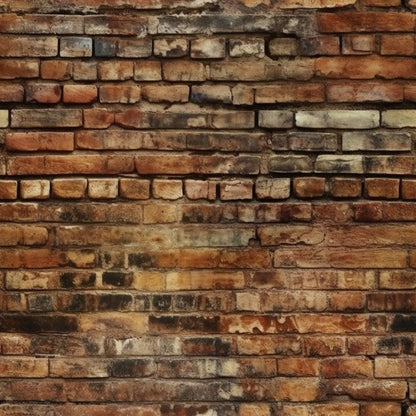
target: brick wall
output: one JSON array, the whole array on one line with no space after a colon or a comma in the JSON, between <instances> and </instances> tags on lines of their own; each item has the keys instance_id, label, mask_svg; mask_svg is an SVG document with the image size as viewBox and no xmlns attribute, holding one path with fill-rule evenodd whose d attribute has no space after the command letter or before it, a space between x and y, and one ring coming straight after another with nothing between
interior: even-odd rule
<instances>
[{"instance_id":1,"label":"brick wall","mask_svg":"<svg viewBox=\"0 0 416 416\"><path fill-rule=\"evenodd\" d=\"M416 233L416 170L414 143L416 123L416 0L4 0L0 1L0 307L0 416L347 416L416 416Z\"/></svg>"}]
</instances>

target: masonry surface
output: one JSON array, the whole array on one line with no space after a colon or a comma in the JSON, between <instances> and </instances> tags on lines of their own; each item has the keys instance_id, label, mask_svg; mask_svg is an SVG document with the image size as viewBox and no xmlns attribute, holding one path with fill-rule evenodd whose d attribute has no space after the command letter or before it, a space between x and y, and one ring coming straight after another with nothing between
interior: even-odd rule
<instances>
[{"instance_id":1,"label":"masonry surface","mask_svg":"<svg viewBox=\"0 0 416 416\"><path fill-rule=\"evenodd\" d=\"M1 0L0 11L0 416L416 416L416 172L415 149L416 119L416 0Z\"/></svg>"}]
</instances>

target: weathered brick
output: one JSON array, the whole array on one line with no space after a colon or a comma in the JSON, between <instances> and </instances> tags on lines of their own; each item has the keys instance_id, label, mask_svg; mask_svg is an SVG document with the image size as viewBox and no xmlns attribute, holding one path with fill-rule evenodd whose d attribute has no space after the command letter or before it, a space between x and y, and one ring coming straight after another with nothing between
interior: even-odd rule
<instances>
[{"instance_id":1,"label":"weathered brick","mask_svg":"<svg viewBox=\"0 0 416 416\"><path fill-rule=\"evenodd\" d=\"M149 199L150 195L150 181L144 179L126 178L120 178L119 187L120 196L124 198L137 200L144 199Z\"/></svg>"},{"instance_id":2,"label":"weathered brick","mask_svg":"<svg viewBox=\"0 0 416 416\"><path fill-rule=\"evenodd\" d=\"M188 55L189 51L189 44L187 40L182 38L176 39L155 39L153 45L153 52L155 56L166 58L178 58L183 57Z\"/></svg>"},{"instance_id":3,"label":"weathered brick","mask_svg":"<svg viewBox=\"0 0 416 416\"><path fill-rule=\"evenodd\" d=\"M142 87L142 94L144 99L150 102L187 102L189 99L189 87L186 85L168 85L164 86L150 85Z\"/></svg>"},{"instance_id":4,"label":"weathered brick","mask_svg":"<svg viewBox=\"0 0 416 416\"><path fill-rule=\"evenodd\" d=\"M330 184L330 191L332 195L336 198L356 198L361 196L362 188L362 183L360 179L352 178L332 178Z\"/></svg>"},{"instance_id":5,"label":"weathered brick","mask_svg":"<svg viewBox=\"0 0 416 416\"><path fill-rule=\"evenodd\" d=\"M31 110L27 109L16 109L11 111L11 126L14 128L28 128L32 127L53 128L76 127L82 126L82 111L77 109L35 109Z\"/></svg>"},{"instance_id":6,"label":"weathered brick","mask_svg":"<svg viewBox=\"0 0 416 416\"><path fill-rule=\"evenodd\" d=\"M253 38L249 39L229 39L229 53L231 57L247 57L254 56L258 58L263 58L265 55L265 46L263 38Z\"/></svg>"},{"instance_id":7,"label":"weathered brick","mask_svg":"<svg viewBox=\"0 0 416 416\"><path fill-rule=\"evenodd\" d=\"M379 120L380 116L378 111L374 110L335 110L321 111L317 110L313 111L308 111L302 110L295 113L296 126L306 128L327 128L350 129L365 129L379 127Z\"/></svg>"},{"instance_id":8,"label":"weathered brick","mask_svg":"<svg viewBox=\"0 0 416 416\"><path fill-rule=\"evenodd\" d=\"M138 61L134 63L134 79L141 81L158 81L162 79L162 67L161 62L157 61Z\"/></svg>"},{"instance_id":9,"label":"weathered brick","mask_svg":"<svg viewBox=\"0 0 416 416\"><path fill-rule=\"evenodd\" d=\"M162 63L162 69L163 79L167 81L179 81L183 82L188 81L206 81L206 70L204 64L200 62L190 61L167 61Z\"/></svg>"},{"instance_id":10,"label":"weathered brick","mask_svg":"<svg viewBox=\"0 0 416 416\"><path fill-rule=\"evenodd\" d=\"M292 102L323 102L325 98L324 87L322 84L295 84L291 83L289 84L273 85L258 87L255 90L255 102L261 104L281 103Z\"/></svg>"},{"instance_id":11,"label":"weathered brick","mask_svg":"<svg viewBox=\"0 0 416 416\"><path fill-rule=\"evenodd\" d=\"M106 84L99 87L99 99L101 103L121 103L125 104L127 103L131 104L139 102L141 98L142 92L141 88L134 84L128 84L122 85L116 84L110 85Z\"/></svg>"},{"instance_id":12,"label":"weathered brick","mask_svg":"<svg viewBox=\"0 0 416 416\"><path fill-rule=\"evenodd\" d=\"M413 55L416 49L415 36L407 34L405 35L382 35L381 38L380 55Z\"/></svg>"},{"instance_id":13,"label":"weathered brick","mask_svg":"<svg viewBox=\"0 0 416 416\"><path fill-rule=\"evenodd\" d=\"M35 84L29 84L26 88L26 101L30 102L35 101L41 103L48 103L50 104L57 103L61 100L62 94L62 90L58 83L37 83Z\"/></svg>"},{"instance_id":14,"label":"weathered brick","mask_svg":"<svg viewBox=\"0 0 416 416\"><path fill-rule=\"evenodd\" d=\"M139 16L128 15L124 16L114 15L99 15L95 16L87 16L84 20L84 30L86 34L95 35L133 35L137 37L142 37L146 36L146 31L145 20Z\"/></svg>"},{"instance_id":15,"label":"weathered brick","mask_svg":"<svg viewBox=\"0 0 416 416\"><path fill-rule=\"evenodd\" d=\"M366 358L330 358L322 361L321 365L322 365L321 371L323 376L327 378L349 377L364 378L371 378L373 374L373 368L372 361Z\"/></svg>"},{"instance_id":16,"label":"weathered brick","mask_svg":"<svg viewBox=\"0 0 416 416\"><path fill-rule=\"evenodd\" d=\"M78 57L91 57L93 50L93 44L91 38L72 37L67 37L60 39L60 56L69 58Z\"/></svg>"},{"instance_id":17,"label":"weathered brick","mask_svg":"<svg viewBox=\"0 0 416 416\"><path fill-rule=\"evenodd\" d=\"M200 59L208 59L225 58L225 49L226 43L225 38L200 38L198 39L191 40L191 47L190 54L191 58Z\"/></svg>"},{"instance_id":18,"label":"weathered brick","mask_svg":"<svg viewBox=\"0 0 416 416\"><path fill-rule=\"evenodd\" d=\"M303 198L311 198L322 197L325 192L325 185L326 183L325 178L311 177L307 178L294 178L293 183L294 193L296 197Z\"/></svg>"},{"instance_id":19,"label":"weathered brick","mask_svg":"<svg viewBox=\"0 0 416 416\"><path fill-rule=\"evenodd\" d=\"M0 57L53 57L58 55L58 38L51 36L38 36L34 37L22 36L0 36Z\"/></svg>"},{"instance_id":20,"label":"weathered brick","mask_svg":"<svg viewBox=\"0 0 416 416\"><path fill-rule=\"evenodd\" d=\"M303 173L312 172L312 161L310 157L306 156L297 156L274 156L270 158L268 164L268 168L270 172L301 172Z\"/></svg>"},{"instance_id":21,"label":"weathered brick","mask_svg":"<svg viewBox=\"0 0 416 416\"><path fill-rule=\"evenodd\" d=\"M231 104L232 100L232 95L230 86L224 85L220 85L218 84L214 86L192 86L192 89L190 99L192 102L199 103L224 103Z\"/></svg>"},{"instance_id":22,"label":"weathered brick","mask_svg":"<svg viewBox=\"0 0 416 416\"><path fill-rule=\"evenodd\" d=\"M286 110L259 110L259 126L267 128L292 128L294 123L293 118L294 115L292 111Z\"/></svg>"},{"instance_id":23,"label":"weathered brick","mask_svg":"<svg viewBox=\"0 0 416 416\"><path fill-rule=\"evenodd\" d=\"M98 75L101 80L110 81L119 81L131 79L133 78L133 62L129 61L106 61L98 64Z\"/></svg>"},{"instance_id":24,"label":"weathered brick","mask_svg":"<svg viewBox=\"0 0 416 416\"><path fill-rule=\"evenodd\" d=\"M152 193L154 198L158 198L170 200L174 200L179 199L183 197L183 186L181 180L171 180L155 179L152 183Z\"/></svg>"},{"instance_id":25,"label":"weathered brick","mask_svg":"<svg viewBox=\"0 0 416 416\"><path fill-rule=\"evenodd\" d=\"M299 45L301 55L308 56L331 55L339 55L340 51L340 41L337 36L325 35L320 36L308 37L300 39L300 47Z\"/></svg>"},{"instance_id":26,"label":"weathered brick","mask_svg":"<svg viewBox=\"0 0 416 416\"><path fill-rule=\"evenodd\" d=\"M220 182L220 200L235 200L252 199L253 195L253 182L250 180L233 180L235 181Z\"/></svg>"},{"instance_id":27,"label":"weathered brick","mask_svg":"<svg viewBox=\"0 0 416 416\"><path fill-rule=\"evenodd\" d=\"M255 191L257 198L262 199L284 199L289 198L290 194L290 178L274 178L260 177L256 180L255 187Z\"/></svg>"},{"instance_id":28,"label":"weathered brick","mask_svg":"<svg viewBox=\"0 0 416 416\"><path fill-rule=\"evenodd\" d=\"M0 199L3 200L12 200L17 199L17 181L13 180L1 180L0 183Z\"/></svg>"},{"instance_id":29,"label":"weathered brick","mask_svg":"<svg viewBox=\"0 0 416 416\"><path fill-rule=\"evenodd\" d=\"M24 89L23 85L15 83L0 83L0 102L23 102L24 100Z\"/></svg>"},{"instance_id":30,"label":"weathered brick","mask_svg":"<svg viewBox=\"0 0 416 416\"><path fill-rule=\"evenodd\" d=\"M372 403L365 403L362 407L362 416L373 416L377 415L382 416L397 416L401 415L401 408L400 403L390 402L376 402Z\"/></svg>"},{"instance_id":31,"label":"weathered brick","mask_svg":"<svg viewBox=\"0 0 416 416\"><path fill-rule=\"evenodd\" d=\"M393 128L414 127L416 124L415 118L416 112L415 110L386 110L381 113L382 123L383 126Z\"/></svg>"},{"instance_id":32,"label":"weathered brick","mask_svg":"<svg viewBox=\"0 0 416 416\"><path fill-rule=\"evenodd\" d=\"M4 128L9 126L9 111L7 110L0 110L0 128Z\"/></svg>"},{"instance_id":33,"label":"weathered brick","mask_svg":"<svg viewBox=\"0 0 416 416\"><path fill-rule=\"evenodd\" d=\"M68 179L62 178L58 178L52 180L52 194L55 198L70 199L79 199L84 197L87 187L87 180L83 178L72 178Z\"/></svg>"},{"instance_id":34,"label":"weathered brick","mask_svg":"<svg viewBox=\"0 0 416 416\"><path fill-rule=\"evenodd\" d=\"M34 78L38 77L40 73L40 69L39 60L29 59L0 59L0 79L5 79L28 78Z\"/></svg>"},{"instance_id":35,"label":"weathered brick","mask_svg":"<svg viewBox=\"0 0 416 416\"><path fill-rule=\"evenodd\" d=\"M190 179L184 181L185 189L185 193L186 197L192 200L202 199L215 200L216 198L216 191L217 185L214 181L210 181L194 180Z\"/></svg>"},{"instance_id":36,"label":"weathered brick","mask_svg":"<svg viewBox=\"0 0 416 416\"><path fill-rule=\"evenodd\" d=\"M22 180L20 183L20 194L23 199L48 199L50 194L50 182L47 180Z\"/></svg>"},{"instance_id":37,"label":"weathered brick","mask_svg":"<svg viewBox=\"0 0 416 416\"><path fill-rule=\"evenodd\" d=\"M97 65L95 62L83 61L77 61L73 63L73 79L76 81L94 81L98 78Z\"/></svg>"},{"instance_id":38,"label":"weathered brick","mask_svg":"<svg viewBox=\"0 0 416 416\"><path fill-rule=\"evenodd\" d=\"M115 120L115 115L111 109L101 108L94 108L88 109L83 110L83 117L84 127L90 129L92 128L103 129L107 128L113 124Z\"/></svg>"},{"instance_id":39,"label":"weathered brick","mask_svg":"<svg viewBox=\"0 0 416 416\"><path fill-rule=\"evenodd\" d=\"M354 34L356 35L344 35L342 38L342 54L347 55L368 55L376 51L375 37L372 35L363 34L361 35Z\"/></svg>"},{"instance_id":40,"label":"weathered brick","mask_svg":"<svg viewBox=\"0 0 416 416\"><path fill-rule=\"evenodd\" d=\"M73 63L69 61L59 60L42 60L40 65L41 75L41 79L62 80L67 80L72 77L73 69Z\"/></svg>"},{"instance_id":41,"label":"weathered brick","mask_svg":"<svg viewBox=\"0 0 416 416\"><path fill-rule=\"evenodd\" d=\"M74 150L74 140L73 133L57 132L30 133L26 132L27 133L10 133L6 135L5 146L10 151L39 151L43 150L54 151L70 151Z\"/></svg>"},{"instance_id":42,"label":"weathered brick","mask_svg":"<svg viewBox=\"0 0 416 416\"><path fill-rule=\"evenodd\" d=\"M98 95L97 87L94 85L65 85L63 88L63 99L64 103L70 103L85 104L93 102L97 99Z\"/></svg>"},{"instance_id":43,"label":"weathered brick","mask_svg":"<svg viewBox=\"0 0 416 416\"><path fill-rule=\"evenodd\" d=\"M319 155L315 162L315 172L324 173L324 172L341 173L356 173L356 174L364 172L364 158L358 155L344 156L323 155Z\"/></svg>"},{"instance_id":44,"label":"weathered brick","mask_svg":"<svg viewBox=\"0 0 416 416\"><path fill-rule=\"evenodd\" d=\"M396 152L401 151L411 151L411 146L412 138L410 134L405 132L349 132L345 132L342 137L342 151L392 151Z\"/></svg>"},{"instance_id":45,"label":"weathered brick","mask_svg":"<svg viewBox=\"0 0 416 416\"><path fill-rule=\"evenodd\" d=\"M298 52L299 46L299 41L295 38L281 37L283 38L275 38L270 40L268 44L268 50L269 54L273 57L286 56L296 56Z\"/></svg>"}]
</instances>

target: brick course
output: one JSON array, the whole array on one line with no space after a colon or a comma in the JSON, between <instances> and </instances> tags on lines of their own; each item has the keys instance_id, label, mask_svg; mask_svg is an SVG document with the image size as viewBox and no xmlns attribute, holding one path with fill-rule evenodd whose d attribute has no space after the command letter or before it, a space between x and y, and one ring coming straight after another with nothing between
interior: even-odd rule
<instances>
[{"instance_id":1,"label":"brick course","mask_svg":"<svg viewBox=\"0 0 416 416\"><path fill-rule=\"evenodd\" d=\"M415 1L381 0L51 0L45 1L3 0L0 5L0 398L0 416L98 416L412 416L416 414L416 295L416 187L415 138L416 118Z\"/></svg>"}]
</instances>

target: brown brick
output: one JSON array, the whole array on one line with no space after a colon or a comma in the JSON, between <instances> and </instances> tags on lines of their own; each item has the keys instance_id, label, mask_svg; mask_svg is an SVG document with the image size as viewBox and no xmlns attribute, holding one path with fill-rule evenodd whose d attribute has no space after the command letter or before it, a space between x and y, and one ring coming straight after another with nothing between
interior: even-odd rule
<instances>
[{"instance_id":1,"label":"brown brick","mask_svg":"<svg viewBox=\"0 0 416 416\"><path fill-rule=\"evenodd\" d=\"M60 56L65 57L92 57L92 48L93 46L91 38L71 37L68 37L60 39Z\"/></svg>"},{"instance_id":2,"label":"brown brick","mask_svg":"<svg viewBox=\"0 0 416 416\"><path fill-rule=\"evenodd\" d=\"M289 83L291 84L286 84L257 87L255 90L255 102L261 104L281 103L290 102L323 102L325 98L324 95L324 86L321 84L297 84Z\"/></svg>"},{"instance_id":3,"label":"brown brick","mask_svg":"<svg viewBox=\"0 0 416 416\"><path fill-rule=\"evenodd\" d=\"M189 179L184 181L185 187L185 193L186 197L192 200L201 199L216 200L216 183L212 181L193 180Z\"/></svg>"},{"instance_id":4,"label":"brown brick","mask_svg":"<svg viewBox=\"0 0 416 416\"><path fill-rule=\"evenodd\" d=\"M333 178L330 183L330 187L331 193L335 198L356 198L361 196L362 183L360 179L352 178Z\"/></svg>"},{"instance_id":5,"label":"brown brick","mask_svg":"<svg viewBox=\"0 0 416 416\"><path fill-rule=\"evenodd\" d=\"M20 183L20 194L23 199L48 199L50 195L50 182L47 180L22 180Z\"/></svg>"},{"instance_id":6,"label":"brown brick","mask_svg":"<svg viewBox=\"0 0 416 416\"><path fill-rule=\"evenodd\" d=\"M58 55L58 38L50 36L48 37L38 36L34 37L20 36L0 36L0 57L53 57Z\"/></svg>"},{"instance_id":7,"label":"brown brick","mask_svg":"<svg viewBox=\"0 0 416 416\"><path fill-rule=\"evenodd\" d=\"M248 57L253 56L259 58L264 58L265 54L265 43L263 38L253 38L247 39L229 39L229 53L231 57L235 58Z\"/></svg>"},{"instance_id":8,"label":"brown brick","mask_svg":"<svg viewBox=\"0 0 416 416\"><path fill-rule=\"evenodd\" d=\"M101 103L121 103L125 104L127 103L131 104L139 102L141 98L142 90L138 86L133 84L119 85L115 84L111 85L106 84L99 87L99 98Z\"/></svg>"},{"instance_id":9,"label":"brown brick","mask_svg":"<svg viewBox=\"0 0 416 416\"><path fill-rule=\"evenodd\" d=\"M220 200L233 200L252 199L253 195L253 182L250 180L233 180L235 181L221 182L220 185Z\"/></svg>"},{"instance_id":10,"label":"brown brick","mask_svg":"<svg viewBox=\"0 0 416 416\"><path fill-rule=\"evenodd\" d=\"M367 403L363 404L361 408L362 416L401 416L401 408L400 403L392 402L375 402L373 403Z\"/></svg>"},{"instance_id":11,"label":"brown brick","mask_svg":"<svg viewBox=\"0 0 416 416\"><path fill-rule=\"evenodd\" d=\"M371 378L373 373L373 368L372 361L368 359L364 358L330 358L322 361L321 366L322 375L327 378L351 377L358 378Z\"/></svg>"},{"instance_id":12,"label":"brown brick","mask_svg":"<svg viewBox=\"0 0 416 416\"><path fill-rule=\"evenodd\" d=\"M415 35L382 35L381 38L380 55L414 55L416 49L415 39Z\"/></svg>"},{"instance_id":13,"label":"brown brick","mask_svg":"<svg viewBox=\"0 0 416 416\"><path fill-rule=\"evenodd\" d=\"M376 49L375 37L370 34L364 34L360 35L354 34L356 35L344 35L342 38L342 54L347 55L368 55L374 53Z\"/></svg>"},{"instance_id":14,"label":"brown brick","mask_svg":"<svg viewBox=\"0 0 416 416\"><path fill-rule=\"evenodd\" d=\"M73 63L73 79L76 81L94 81L98 78L97 65L95 62L83 61L77 61Z\"/></svg>"},{"instance_id":15,"label":"brown brick","mask_svg":"<svg viewBox=\"0 0 416 416\"><path fill-rule=\"evenodd\" d=\"M57 198L68 199L79 199L84 197L87 187L87 180L83 178L68 178L70 179L62 178L58 178L52 180L52 193L53 197Z\"/></svg>"},{"instance_id":16,"label":"brown brick","mask_svg":"<svg viewBox=\"0 0 416 416\"><path fill-rule=\"evenodd\" d=\"M271 178L261 177L257 179L255 186L255 190L257 198L262 199L284 199L289 198L290 194L290 178Z\"/></svg>"},{"instance_id":17,"label":"brown brick","mask_svg":"<svg viewBox=\"0 0 416 416\"><path fill-rule=\"evenodd\" d=\"M158 198L170 200L175 200L179 199L183 197L182 180L174 180L154 179L152 183L152 193L154 198Z\"/></svg>"},{"instance_id":18,"label":"brown brick","mask_svg":"<svg viewBox=\"0 0 416 416\"><path fill-rule=\"evenodd\" d=\"M148 85L143 87L142 88L142 94L144 99L150 102L187 102L189 99L189 87L186 85L163 86L153 85Z\"/></svg>"},{"instance_id":19,"label":"brown brick","mask_svg":"<svg viewBox=\"0 0 416 416\"><path fill-rule=\"evenodd\" d=\"M143 18L139 16L125 15L127 16L111 15L98 15L96 16L87 16L85 19L85 25L84 29L86 34L95 35L133 35L139 37L144 37L146 34L146 28L144 24L145 22Z\"/></svg>"},{"instance_id":20,"label":"brown brick","mask_svg":"<svg viewBox=\"0 0 416 416\"><path fill-rule=\"evenodd\" d=\"M145 179L125 178L120 178L120 184L119 182L120 191L120 196L124 198L137 200L144 199L149 199L150 195L150 181Z\"/></svg>"},{"instance_id":21,"label":"brown brick","mask_svg":"<svg viewBox=\"0 0 416 416\"><path fill-rule=\"evenodd\" d=\"M157 61L138 61L134 63L134 79L141 81L158 81L162 79L162 69L161 62Z\"/></svg>"},{"instance_id":22,"label":"brown brick","mask_svg":"<svg viewBox=\"0 0 416 416\"><path fill-rule=\"evenodd\" d=\"M72 77L73 69L73 63L69 61L59 60L42 60L40 68L41 70L41 79L60 80L67 80Z\"/></svg>"},{"instance_id":23,"label":"brown brick","mask_svg":"<svg viewBox=\"0 0 416 416\"><path fill-rule=\"evenodd\" d=\"M75 127L80 127L82 124L82 114L81 110L75 109L35 109L31 110L27 109L12 110L12 119L11 123L12 127L18 128L33 127L52 128Z\"/></svg>"},{"instance_id":24,"label":"brown brick","mask_svg":"<svg viewBox=\"0 0 416 416\"><path fill-rule=\"evenodd\" d=\"M322 36L310 37L306 37L300 40L300 51L301 55L307 56L330 55L340 55L340 41L337 36L323 35Z\"/></svg>"},{"instance_id":25,"label":"brown brick","mask_svg":"<svg viewBox=\"0 0 416 416\"><path fill-rule=\"evenodd\" d=\"M226 43L225 38L198 38L200 39L191 40L191 50L190 54L191 58L200 59L206 59L225 58L225 49Z\"/></svg>"},{"instance_id":26,"label":"brown brick","mask_svg":"<svg viewBox=\"0 0 416 416\"><path fill-rule=\"evenodd\" d=\"M400 179L378 178L366 178L365 181L365 190L369 198L376 198L397 199L399 198L400 186Z\"/></svg>"},{"instance_id":27,"label":"brown brick","mask_svg":"<svg viewBox=\"0 0 416 416\"><path fill-rule=\"evenodd\" d=\"M206 81L206 72L204 64L199 62L189 61L168 61L162 63L162 67L163 79L167 81Z\"/></svg>"},{"instance_id":28,"label":"brown brick","mask_svg":"<svg viewBox=\"0 0 416 416\"><path fill-rule=\"evenodd\" d=\"M133 62L129 61L117 61L107 61L99 63L98 68L98 75L101 80L110 81L117 81L128 80L133 78Z\"/></svg>"},{"instance_id":29,"label":"brown brick","mask_svg":"<svg viewBox=\"0 0 416 416\"><path fill-rule=\"evenodd\" d=\"M12 200L17 199L17 181L11 180L1 180L0 183L0 199L3 200Z\"/></svg>"},{"instance_id":30,"label":"brown brick","mask_svg":"<svg viewBox=\"0 0 416 416\"><path fill-rule=\"evenodd\" d=\"M319 178L296 178L293 180L294 192L295 196L302 198L311 198L322 197L325 192L325 178Z\"/></svg>"},{"instance_id":31,"label":"brown brick","mask_svg":"<svg viewBox=\"0 0 416 416\"><path fill-rule=\"evenodd\" d=\"M26 99L28 102L35 101L41 103L57 103L61 100L62 92L61 87L56 83L38 83L34 84L29 84L26 88Z\"/></svg>"},{"instance_id":32,"label":"brown brick","mask_svg":"<svg viewBox=\"0 0 416 416\"><path fill-rule=\"evenodd\" d=\"M155 39L153 45L154 55L158 57L169 58L179 58L188 55L189 49L189 44L187 40L182 38L176 39Z\"/></svg>"}]
</instances>

